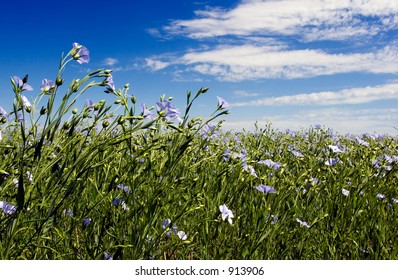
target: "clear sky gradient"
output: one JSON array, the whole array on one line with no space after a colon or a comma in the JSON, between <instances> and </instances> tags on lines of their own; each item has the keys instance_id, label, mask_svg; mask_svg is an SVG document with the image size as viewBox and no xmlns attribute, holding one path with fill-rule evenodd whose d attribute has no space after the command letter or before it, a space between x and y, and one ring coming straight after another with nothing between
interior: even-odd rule
<instances>
[{"instance_id":1,"label":"clear sky gradient","mask_svg":"<svg viewBox=\"0 0 398 280\"><path fill-rule=\"evenodd\" d=\"M116 88L121 87L126 83L130 84L130 93L137 96L138 102L154 105L160 95L173 96L175 105L183 112L187 90L195 92L203 86L211 89L195 104L194 115L208 116L216 109L218 95L231 103L231 114L225 117L224 129L253 129L256 120L261 128L269 120L278 129L301 129L319 124L342 133L360 133L371 132L397 134L398 116L398 1L386 0L274 0L122 1L29 1L0 1L1 42L0 47L0 106L10 111L13 95L9 78L15 75L22 77L29 73L29 83L35 90L25 94L31 101L40 91L41 80L45 78L54 80L61 53L69 51L75 41L89 48L91 60L89 64L71 63L64 74L67 82L97 68L112 69ZM82 104L88 97L94 101L114 98L97 89L82 97Z\"/></svg>"}]
</instances>

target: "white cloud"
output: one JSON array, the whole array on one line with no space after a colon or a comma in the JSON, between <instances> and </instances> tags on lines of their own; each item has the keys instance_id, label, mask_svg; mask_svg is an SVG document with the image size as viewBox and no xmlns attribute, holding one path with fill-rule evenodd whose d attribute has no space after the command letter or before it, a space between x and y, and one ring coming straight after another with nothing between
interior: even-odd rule
<instances>
[{"instance_id":1,"label":"white cloud","mask_svg":"<svg viewBox=\"0 0 398 280\"><path fill-rule=\"evenodd\" d=\"M266 46L244 45L242 46L220 46L216 49L201 51L194 51L186 53L179 59L175 59L173 63L190 66L190 70L206 75L214 75L218 80L231 81L238 81L265 78L285 78L289 79L311 77L322 75L328 75L340 73L360 72L379 73L398 73L398 48L394 46L388 46L376 52L339 54L330 54L320 50L285 50L281 47L275 46ZM167 66L167 64L162 64L163 68Z\"/></svg>"},{"instance_id":2,"label":"white cloud","mask_svg":"<svg viewBox=\"0 0 398 280\"><path fill-rule=\"evenodd\" d=\"M235 98L251 97L255 97L260 95L259 93L249 92L245 90L235 90L235 91L231 93L233 94Z\"/></svg>"},{"instance_id":3,"label":"white cloud","mask_svg":"<svg viewBox=\"0 0 398 280\"><path fill-rule=\"evenodd\" d=\"M108 57L109 58L104 59L103 64L104 64L108 66L112 66L118 63L118 60L114 58Z\"/></svg>"},{"instance_id":4,"label":"white cloud","mask_svg":"<svg viewBox=\"0 0 398 280\"><path fill-rule=\"evenodd\" d=\"M393 135L398 135L398 130L394 127L397 127L398 119L398 109L394 108L380 109L366 109L352 110L352 108L324 108L326 109L308 110L302 110L293 114L273 115L268 115L257 121L259 128L264 128L271 122L271 127L281 130L290 129L294 130L307 129L315 124L319 124L327 128L330 128L340 133L351 133L356 134L376 132L382 134L387 133ZM222 128L225 130L233 130L238 131L243 129L251 131L254 131L256 119L247 119L245 120L229 120L225 121Z\"/></svg>"},{"instance_id":5,"label":"white cloud","mask_svg":"<svg viewBox=\"0 0 398 280\"><path fill-rule=\"evenodd\" d=\"M398 73L398 47L395 41L386 42L386 32L398 29L398 1L385 0L244 0L230 10L215 7L195 12L196 18L185 20L175 20L163 29L171 39L171 35L181 35L202 41L206 39L225 44L214 47L207 46L200 49L186 51L178 57L169 58L162 56L147 58L147 66L154 71L173 65L183 66L181 70L186 73L191 72L212 76L221 81L239 81L269 78L276 79L280 78L287 79L303 78L344 73L362 72L375 73ZM314 46L309 43L322 40L333 40L340 41L345 51L333 50L332 45L328 45L328 50L317 49L319 45ZM346 52L354 45L363 44L369 41L368 50ZM297 45L292 45L296 40L304 42L308 48L302 49ZM377 46L385 46L378 49Z\"/></svg>"},{"instance_id":6,"label":"white cloud","mask_svg":"<svg viewBox=\"0 0 398 280\"><path fill-rule=\"evenodd\" d=\"M188 20L176 20L163 29L170 34L183 35L196 39L230 35L240 36L261 35L297 35L304 40L326 39L341 40L355 36L367 36L397 27L396 20L398 12L398 2L389 0L286 0L251 0L242 2L232 9L210 8L204 11L196 11L197 18ZM372 22L371 27L368 22L370 18Z\"/></svg>"},{"instance_id":7,"label":"white cloud","mask_svg":"<svg viewBox=\"0 0 398 280\"><path fill-rule=\"evenodd\" d=\"M367 103L379 100L398 99L398 82L389 84L371 87L357 88L346 89L336 92L331 91L284 96L264 98L247 102L233 103L230 105L234 107L257 106L275 106L298 105L327 105L350 104L360 104Z\"/></svg>"},{"instance_id":8,"label":"white cloud","mask_svg":"<svg viewBox=\"0 0 398 280\"><path fill-rule=\"evenodd\" d=\"M146 67L153 71L161 70L161 69L165 68L170 65L170 63L162 61L157 59L147 58L146 60L145 58Z\"/></svg>"}]
</instances>

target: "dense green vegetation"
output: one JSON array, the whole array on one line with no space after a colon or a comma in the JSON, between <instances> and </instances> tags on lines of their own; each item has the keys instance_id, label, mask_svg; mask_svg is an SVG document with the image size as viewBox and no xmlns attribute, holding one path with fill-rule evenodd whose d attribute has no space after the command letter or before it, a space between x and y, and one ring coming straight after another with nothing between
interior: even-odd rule
<instances>
[{"instance_id":1,"label":"dense green vegetation","mask_svg":"<svg viewBox=\"0 0 398 280\"><path fill-rule=\"evenodd\" d=\"M318 125L301 131L278 131L269 126L250 132L235 133L223 131L220 116L228 113L228 103L220 97L214 113L205 121L201 118L189 118L189 112L194 100L207 92L206 88L187 96L187 106L182 114L172 105L171 98L161 97L154 107L137 106L136 97L128 95L128 85L118 91L114 88L111 71L99 69L78 80L73 80L66 90L62 76L65 65L74 60L85 64L89 59L85 47L75 44L73 48L61 61L55 82L43 80L42 92L31 105L22 92L30 89L27 77L21 79L15 76L11 79L15 95L13 110L9 114L1 107L0 174L0 255L2 259L256 259L398 259L398 138L373 134L359 135L342 135ZM74 109L75 101L90 87L102 87L116 98L112 107L105 100L95 104L88 102L82 110ZM55 108L55 97L63 95L61 105ZM42 102L47 104L41 108L36 106Z\"/></svg>"}]
</instances>

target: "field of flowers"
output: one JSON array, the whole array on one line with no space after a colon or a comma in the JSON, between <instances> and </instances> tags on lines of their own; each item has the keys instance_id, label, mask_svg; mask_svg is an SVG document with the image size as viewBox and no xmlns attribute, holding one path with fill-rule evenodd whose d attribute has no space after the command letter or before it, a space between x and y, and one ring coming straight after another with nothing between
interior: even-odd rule
<instances>
[{"instance_id":1,"label":"field of flowers","mask_svg":"<svg viewBox=\"0 0 398 280\"><path fill-rule=\"evenodd\" d=\"M175 259L180 260L207 259L398 259L398 141L397 137L373 134L357 135L342 135L318 125L301 131L279 131L269 126L239 133L223 131L221 117L228 112L229 105L221 96L216 99L214 114L206 118L188 116L194 101L209 90L203 87L195 94L188 92L186 107L182 112L172 104L172 98L161 96L154 106L139 104L136 97L128 94L129 85L115 90L111 71L100 69L64 85L63 72L68 63L88 63L90 59L88 48L75 43L69 53L61 58L60 66L54 81L46 79L42 81L41 92L32 104L23 93L32 89L27 77L12 76L11 81L15 95L12 112L0 108L0 254L2 259ZM83 110L74 107L88 88L101 87L114 101L87 102ZM62 101L55 107L57 97Z\"/></svg>"}]
</instances>

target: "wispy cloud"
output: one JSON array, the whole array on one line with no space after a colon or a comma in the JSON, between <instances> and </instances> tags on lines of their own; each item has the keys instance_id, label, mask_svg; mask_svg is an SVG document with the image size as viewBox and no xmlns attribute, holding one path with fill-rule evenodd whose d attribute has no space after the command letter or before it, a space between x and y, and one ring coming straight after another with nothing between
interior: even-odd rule
<instances>
[{"instance_id":1,"label":"wispy cloud","mask_svg":"<svg viewBox=\"0 0 398 280\"><path fill-rule=\"evenodd\" d=\"M350 104L361 104L379 100L398 99L398 83L392 83L383 85L371 87L357 88L346 89L335 92L331 91L282 96L259 99L246 102L233 103L230 105L234 107L257 106L275 106L298 105L327 105Z\"/></svg>"},{"instance_id":2,"label":"wispy cloud","mask_svg":"<svg viewBox=\"0 0 398 280\"><path fill-rule=\"evenodd\" d=\"M300 129L306 129L317 124L330 128L341 133L355 133L359 134L368 132L387 133L395 136L398 132L397 128L398 116L398 109L394 108L374 109L359 109L331 107L322 109L310 110L302 110L289 114L278 114L265 116L261 119L227 120L223 125L223 129L232 130L239 130L243 129L253 131L255 122L257 122L259 127L264 127L271 122L271 127L282 130L287 129L299 130Z\"/></svg>"},{"instance_id":3,"label":"wispy cloud","mask_svg":"<svg viewBox=\"0 0 398 280\"><path fill-rule=\"evenodd\" d=\"M244 90L236 90L233 92L232 93L235 98L240 98L255 97L260 95L259 93L251 92Z\"/></svg>"},{"instance_id":4,"label":"wispy cloud","mask_svg":"<svg viewBox=\"0 0 398 280\"><path fill-rule=\"evenodd\" d=\"M172 64L188 67L190 71L196 72L205 75L211 75L222 81L238 81L268 78L282 78L287 79L312 77L322 75L329 75L341 73L361 72L376 73L398 73L398 47L394 46L387 46L382 49L375 52L355 53L345 53L331 54L321 50L286 50L282 47L272 46L241 45L243 46L220 46L215 49L209 50L188 52L172 61L166 61L147 59L147 65L153 70L160 70Z\"/></svg>"},{"instance_id":5,"label":"wispy cloud","mask_svg":"<svg viewBox=\"0 0 398 280\"><path fill-rule=\"evenodd\" d=\"M109 58L105 58L103 61L103 64L109 66L113 66L119 62L118 60L114 58L108 57Z\"/></svg>"},{"instance_id":6,"label":"wispy cloud","mask_svg":"<svg viewBox=\"0 0 398 280\"><path fill-rule=\"evenodd\" d=\"M165 68L171 64L169 62L165 62L160 60L151 58L147 58L146 60L145 58L145 66L151 70L151 71L155 71L160 70L164 68Z\"/></svg>"},{"instance_id":7,"label":"wispy cloud","mask_svg":"<svg viewBox=\"0 0 398 280\"><path fill-rule=\"evenodd\" d=\"M396 1L386 0L339 0L335 1L321 0L248 0L241 3L232 9L210 8L200 11L196 11L197 18L188 20L176 20L164 28L167 33L178 35L182 35L197 39L228 35L245 36L262 34L273 35L298 35L303 40L316 40L323 39L342 40L356 36L367 36L392 29L397 28L397 22L398 6Z\"/></svg>"}]
</instances>

